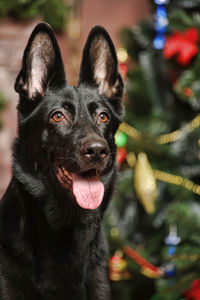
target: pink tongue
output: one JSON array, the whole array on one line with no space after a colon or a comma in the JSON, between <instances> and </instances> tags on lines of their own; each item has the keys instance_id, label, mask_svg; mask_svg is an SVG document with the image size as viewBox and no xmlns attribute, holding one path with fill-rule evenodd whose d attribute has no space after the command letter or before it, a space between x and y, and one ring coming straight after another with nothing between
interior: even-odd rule
<instances>
[{"instance_id":1,"label":"pink tongue","mask_svg":"<svg viewBox=\"0 0 200 300\"><path fill-rule=\"evenodd\" d=\"M95 209L100 206L101 203L103 198L104 192L104 186L100 181L98 177L86 178L83 177L73 173L71 173L73 182L73 194L75 195L77 203L83 208L86 209Z\"/></svg>"}]
</instances>

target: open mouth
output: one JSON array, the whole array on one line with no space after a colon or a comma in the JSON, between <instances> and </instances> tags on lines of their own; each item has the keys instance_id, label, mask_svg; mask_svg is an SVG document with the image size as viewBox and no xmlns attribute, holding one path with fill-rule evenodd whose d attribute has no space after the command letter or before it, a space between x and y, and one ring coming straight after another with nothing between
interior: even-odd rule
<instances>
[{"instance_id":1,"label":"open mouth","mask_svg":"<svg viewBox=\"0 0 200 300\"><path fill-rule=\"evenodd\" d=\"M55 174L61 186L65 189L71 191L74 195L79 206L85 209L95 209L99 207L103 199L104 191L104 186L99 177L97 170L93 169L87 171L79 174L74 173L70 172L63 166L55 166L54 171L55 169Z\"/></svg>"}]
</instances>

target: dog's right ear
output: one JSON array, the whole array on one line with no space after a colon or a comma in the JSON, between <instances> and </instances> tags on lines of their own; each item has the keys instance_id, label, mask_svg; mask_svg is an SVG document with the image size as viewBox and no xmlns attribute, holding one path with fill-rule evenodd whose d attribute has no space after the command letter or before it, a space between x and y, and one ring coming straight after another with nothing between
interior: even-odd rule
<instances>
[{"instance_id":1,"label":"dog's right ear","mask_svg":"<svg viewBox=\"0 0 200 300\"><path fill-rule=\"evenodd\" d=\"M38 97L44 96L45 92L49 86L53 87L60 87L67 83L66 82L64 67L61 56L60 50L54 33L52 29L48 24L44 23L39 23L34 29L30 37L27 45L25 49L23 58L22 63L22 67L20 72L17 77L15 84L15 90L22 95L31 100L33 100Z\"/></svg>"},{"instance_id":2,"label":"dog's right ear","mask_svg":"<svg viewBox=\"0 0 200 300\"><path fill-rule=\"evenodd\" d=\"M122 79L118 71L118 64L116 52L112 41L107 31L101 26L97 25L98 26L93 27L88 36L83 52L82 60L81 64L79 80L79 84L83 84L91 86L97 87L100 94L104 94L108 99L121 98L123 93L123 84Z\"/></svg>"}]
</instances>

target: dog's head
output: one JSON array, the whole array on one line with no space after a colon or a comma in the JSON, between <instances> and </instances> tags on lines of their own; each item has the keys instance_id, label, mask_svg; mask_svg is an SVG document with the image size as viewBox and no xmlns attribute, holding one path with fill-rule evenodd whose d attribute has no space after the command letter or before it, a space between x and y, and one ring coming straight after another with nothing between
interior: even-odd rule
<instances>
[{"instance_id":1,"label":"dog's head","mask_svg":"<svg viewBox=\"0 0 200 300\"><path fill-rule=\"evenodd\" d=\"M21 70L16 80L15 89L20 94L19 111L19 138L23 146L20 151L27 163L26 169L32 172L45 172L63 192L71 195L82 208L94 209L101 205L107 181L106 176L115 165L115 149L114 136L122 117L122 108L121 101L123 90L123 83L119 74L116 53L112 41L104 28L97 26L92 29L87 40L83 53L78 86L74 87L68 85L60 52L55 36L50 26L44 23L39 23L32 33L25 50Z\"/></svg>"}]
</instances>

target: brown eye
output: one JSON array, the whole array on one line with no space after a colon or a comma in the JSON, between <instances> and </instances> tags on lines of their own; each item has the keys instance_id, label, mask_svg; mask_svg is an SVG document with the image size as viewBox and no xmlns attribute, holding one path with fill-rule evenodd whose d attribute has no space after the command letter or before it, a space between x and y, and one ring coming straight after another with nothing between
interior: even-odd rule
<instances>
[{"instance_id":1,"label":"brown eye","mask_svg":"<svg viewBox=\"0 0 200 300\"><path fill-rule=\"evenodd\" d=\"M99 121L102 123L107 123L109 120L108 114L103 112L104 113L100 113L98 117Z\"/></svg>"},{"instance_id":2,"label":"brown eye","mask_svg":"<svg viewBox=\"0 0 200 300\"><path fill-rule=\"evenodd\" d=\"M60 122L64 117L63 113L58 111L59 112L55 112L52 116L52 120L56 122Z\"/></svg>"}]
</instances>

